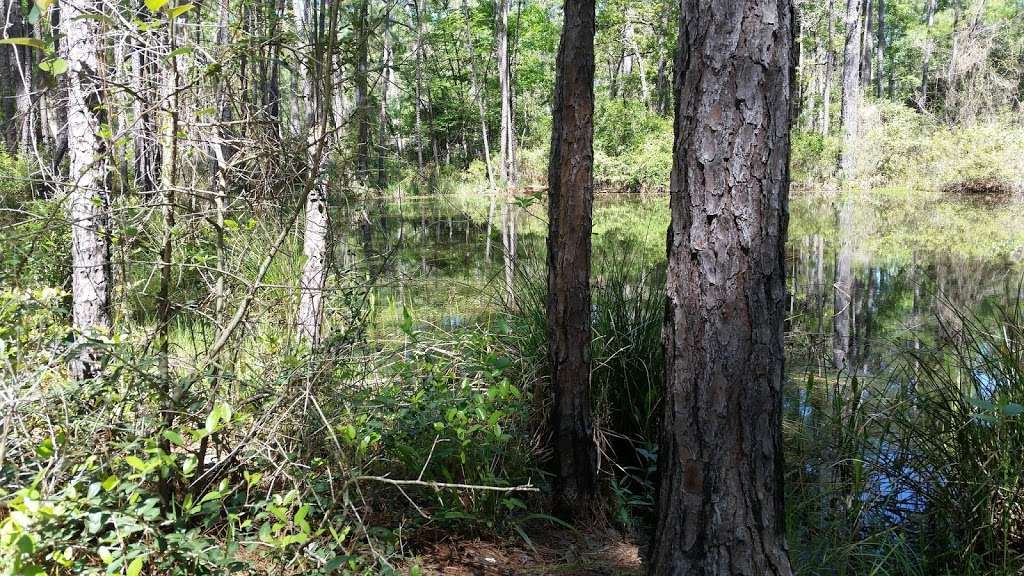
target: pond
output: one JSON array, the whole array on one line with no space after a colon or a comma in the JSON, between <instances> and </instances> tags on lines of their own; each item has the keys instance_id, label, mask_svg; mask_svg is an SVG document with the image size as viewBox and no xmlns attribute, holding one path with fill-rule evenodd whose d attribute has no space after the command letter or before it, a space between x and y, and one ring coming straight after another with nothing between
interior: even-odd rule
<instances>
[{"instance_id":1,"label":"pond","mask_svg":"<svg viewBox=\"0 0 1024 576\"><path fill-rule=\"evenodd\" d=\"M849 195L839 200L834 193L800 192L792 197L787 256L789 296L786 324L789 371L843 367L867 375L886 369L893 353L902 348L933 344L956 334L958 310L984 317L1015 300L1024 265L1024 223L1019 217L1021 206L1012 202L991 204L899 189ZM377 324L383 337L409 313L418 326L452 328L489 320L505 298L509 265L543 279L545 226L544 207L539 196L492 204L485 195L378 198L365 204L370 208L343 210L335 220L344 229L337 259L349 267L366 261L379 286L375 300ZM594 218L594 279L600 283L603 271L628 257L630 263L653 268L664 265L665 234L670 218L667 196L598 195ZM506 258L505 244L515 250L515 259ZM511 242L504 238L506 229L514 231Z\"/></svg>"}]
</instances>

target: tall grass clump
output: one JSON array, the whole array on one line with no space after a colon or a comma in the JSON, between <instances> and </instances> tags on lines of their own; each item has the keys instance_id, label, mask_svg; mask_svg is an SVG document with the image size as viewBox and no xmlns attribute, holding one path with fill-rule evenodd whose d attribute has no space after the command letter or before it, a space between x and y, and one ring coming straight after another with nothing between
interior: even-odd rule
<instances>
[{"instance_id":1,"label":"tall grass clump","mask_svg":"<svg viewBox=\"0 0 1024 576\"><path fill-rule=\"evenodd\" d=\"M786 393L785 437L787 452L787 524L795 563L805 574L1019 574L1024 564L1024 393L1024 301L1018 296L1015 304L982 316L951 308L939 316L941 341L922 349L908 349L890 372L877 376L811 373L791 376Z\"/></svg>"},{"instance_id":2,"label":"tall grass clump","mask_svg":"<svg viewBox=\"0 0 1024 576\"><path fill-rule=\"evenodd\" d=\"M997 309L989 320L954 308L948 318L940 319L946 342L930 351L912 356L915 367L912 391L908 390L907 408L895 417L908 456L903 481L919 496L923 507L914 522L925 546L922 552L936 570L960 573L974 566L988 573L1016 573L1024 564L1024 415L1024 302L1019 295L1014 305Z\"/></svg>"},{"instance_id":3,"label":"tall grass clump","mask_svg":"<svg viewBox=\"0 0 1024 576\"><path fill-rule=\"evenodd\" d=\"M661 332L665 301L665 262L650 265L631 257L634 253L626 240L616 238L596 245L591 284L592 362L591 395L601 450L606 462L603 468L613 492L612 512L616 521L627 528L635 528L637 520L652 509L652 489L657 437L656 416L664 374ZM502 319L505 329L506 356L517 360L521 381L532 382L535 392L534 418L544 423L549 409L545 401L551 395L546 389L548 370L546 331L546 279L543 258L524 259L516 272L514 300L505 303Z\"/></svg>"}]
</instances>

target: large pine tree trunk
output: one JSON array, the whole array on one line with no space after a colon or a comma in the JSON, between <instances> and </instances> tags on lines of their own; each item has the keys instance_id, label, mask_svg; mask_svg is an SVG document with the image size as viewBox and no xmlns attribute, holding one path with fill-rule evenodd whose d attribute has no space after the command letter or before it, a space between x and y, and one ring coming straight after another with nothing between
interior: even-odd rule
<instances>
[{"instance_id":1,"label":"large pine tree trunk","mask_svg":"<svg viewBox=\"0 0 1024 576\"><path fill-rule=\"evenodd\" d=\"M854 175L856 164L856 148L859 131L859 119L861 95L861 67L863 24L861 16L864 0L847 0L845 18L845 37L842 82L841 117L842 125L842 146L840 161L841 177L848 178Z\"/></svg>"},{"instance_id":2,"label":"large pine tree trunk","mask_svg":"<svg viewBox=\"0 0 1024 576\"><path fill-rule=\"evenodd\" d=\"M557 512L566 518L592 512L597 489L597 454L590 406L591 344L590 274L593 189L594 36L595 28L595 0L565 0L564 21L556 67L555 97L552 113L552 138L548 180L549 188L547 331L551 380L554 396L552 419L556 465L555 492Z\"/></svg>"},{"instance_id":3,"label":"large pine tree trunk","mask_svg":"<svg viewBox=\"0 0 1024 576\"><path fill-rule=\"evenodd\" d=\"M82 15L103 13L99 0L69 0L60 4L62 44L66 48L67 72L67 119L69 152L68 205L72 228L72 265L73 329L82 334L110 329L111 325L110 301L111 277L109 235L109 164L105 142L100 135L101 128L106 122L106 113L102 100L102 64L100 60L100 30L98 21ZM72 365L72 371L76 378L87 378L97 374L99 367L99 355L94 347L85 346Z\"/></svg>"},{"instance_id":4,"label":"large pine tree trunk","mask_svg":"<svg viewBox=\"0 0 1024 576\"><path fill-rule=\"evenodd\" d=\"M790 102L793 78L793 7L788 0L684 0L676 68L676 122L671 194L672 223L668 235L668 295L664 333L666 374L658 460L657 519L649 566L651 575L791 575L784 533L781 409L783 377L783 324L785 301L784 247L788 216Z\"/></svg>"}]
</instances>

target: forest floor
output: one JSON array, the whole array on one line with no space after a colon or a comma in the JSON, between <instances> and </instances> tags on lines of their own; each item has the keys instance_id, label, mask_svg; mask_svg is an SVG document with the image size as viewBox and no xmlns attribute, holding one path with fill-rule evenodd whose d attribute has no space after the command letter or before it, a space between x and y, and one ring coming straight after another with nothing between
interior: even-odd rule
<instances>
[{"instance_id":1,"label":"forest floor","mask_svg":"<svg viewBox=\"0 0 1024 576\"><path fill-rule=\"evenodd\" d=\"M527 575L594 576L621 576L642 574L640 547L627 537L612 530L586 532L555 529L529 535L531 543L526 543L521 537L498 542L481 539L465 540L444 539L423 545L420 553L410 565L416 564L425 576L510 576Z\"/></svg>"}]
</instances>

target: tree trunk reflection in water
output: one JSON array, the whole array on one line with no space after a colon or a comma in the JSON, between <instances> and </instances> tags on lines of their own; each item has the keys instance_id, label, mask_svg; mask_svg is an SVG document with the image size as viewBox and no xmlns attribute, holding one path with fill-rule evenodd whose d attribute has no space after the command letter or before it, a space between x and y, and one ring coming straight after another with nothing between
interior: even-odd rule
<instances>
[{"instance_id":1,"label":"tree trunk reflection in water","mask_svg":"<svg viewBox=\"0 0 1024 576\"><path fill-rule=\"evenodd\" d=\"M506 199L502 209L502 233L504 266L507 302L512 303L514 298L514 280L516 260L516 222L517 218L516 207L510 200Z\"/></svg>"},{"instance_id":2,"label":"tree trunk reflection in water","mask_svg":"<svg viewBox=\"0 0 1024 576\"><path fill-rule=\"evenodd\" d=\"M853 220L853 207L851 199L847 198L842 200L837 210L838 236L839 245L836 260L836 270L833 288L833 363L835 368L841 370L847 367L850 344L850 333L852 312L851 307L853 284L852 268L853 250L852 232Z\"/></svg>"}]
</instances>

